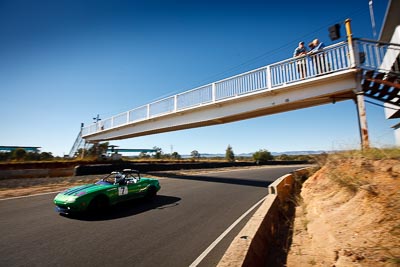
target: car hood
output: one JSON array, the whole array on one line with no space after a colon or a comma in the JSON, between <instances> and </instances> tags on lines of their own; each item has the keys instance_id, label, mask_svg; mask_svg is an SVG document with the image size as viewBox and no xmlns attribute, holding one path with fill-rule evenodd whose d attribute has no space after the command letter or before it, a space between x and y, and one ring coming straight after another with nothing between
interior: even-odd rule
<instances>
[{"instance_id":1,"label":"car hood","mask_svg":"<svg viewBox=\"0 0 400 267\"><path fill-rule=\"evenodd\" d=\"M112 185L105 185L89 184L85 184L87 185L83 185L70 188L60 193L60 194L68 196L77 196L86 195L86 194L101 190L105 189L106 188L112 187Z\"/></svg>"}]
</instances>

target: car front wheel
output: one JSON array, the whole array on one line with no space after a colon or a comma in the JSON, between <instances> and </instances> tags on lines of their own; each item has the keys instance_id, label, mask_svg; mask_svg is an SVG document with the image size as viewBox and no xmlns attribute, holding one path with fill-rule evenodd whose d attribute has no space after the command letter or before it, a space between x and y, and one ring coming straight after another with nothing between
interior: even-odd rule
<instances>
[{"instance_id":1,"label":"car front wheel","mask_svg":"<svg viewBox=\"0 0 400 267\"><path fill-rule=\"evenodd\" d=\"M96 196L90 203L88 207L88 210L89 212L98 213L106 211L109 205L107 197L100 195L98 196Z\"/></svg>"},{"instance_id":2,"label":"car front wheel","mask_svg":"<svg viewBox=\"0 0 400 267\"><path fill-rule=\"evenodd\" d=\"M147 191L145 196L146 200L152 200L156 197L157 193L157 189L153 186L149 187Z\"/></svg>"}]
</instances>

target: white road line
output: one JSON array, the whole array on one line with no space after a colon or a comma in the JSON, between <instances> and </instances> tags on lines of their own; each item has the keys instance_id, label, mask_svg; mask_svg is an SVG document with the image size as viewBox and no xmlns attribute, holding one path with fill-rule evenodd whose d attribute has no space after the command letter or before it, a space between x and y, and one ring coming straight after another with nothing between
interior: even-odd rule
<instances>
[{"instance_id":1,"label":"white road line","mask_svg":"<svg viewBox=\"0 0 400 267\"><path fill-rule=\"evenodd\" d=\"M217 245L238 223L242 220L253 210L261 203L267 198L265 197L264 197L254 205L240 217L229 227L206 249L189 267L196 267Z\"/></svg>"},{"instance_id":2,"label":"white road line","mask_svg":"<svg viewBox=\"0 0 400 267\"><path fill-rule=\"evenodd\" d=\"M57 191L55 191L51 192L41 193L29 195L22 196L12 197L8 198L0 199L0 201L9 200L24 198L32 197L37 196L45 195L49 194L53 194L61 192L61 190Z\"/></svg>"}]
</instances>

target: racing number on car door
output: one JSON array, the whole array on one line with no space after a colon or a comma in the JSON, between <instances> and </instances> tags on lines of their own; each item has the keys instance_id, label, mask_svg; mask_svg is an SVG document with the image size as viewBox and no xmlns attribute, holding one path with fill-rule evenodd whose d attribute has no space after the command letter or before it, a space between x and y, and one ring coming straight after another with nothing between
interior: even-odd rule
<instances>
[{"instance_id":1,"label":"racing number on car door","mask_svg":"<svg viewBox=\"0 0 400 267\"><path fill-rule=\"evenodd\" d=\"M127 195L128 193L128 187L126 186L120 186L122 187L118 187L118 195L120 196Z\"/></svg>"}]
</instances>

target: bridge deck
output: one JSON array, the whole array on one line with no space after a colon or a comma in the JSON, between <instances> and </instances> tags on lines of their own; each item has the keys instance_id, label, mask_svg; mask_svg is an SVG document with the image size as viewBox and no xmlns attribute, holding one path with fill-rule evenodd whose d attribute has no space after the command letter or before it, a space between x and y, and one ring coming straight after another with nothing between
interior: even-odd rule
<instances>
[{"instance_id":1,"label":"bridge deck","mask_svg":"<svg viewBox=\"0 0 400 267\"><path fill-rule=\"evenodd\" d=\"M376 42L357 40L352 47L343 42L327 47L322 51L302 57L292 58L206 85L175 95L160 100L94 123L82 129L82 137L89 142L122 139L164 132L231 122L261 116L340 101L354 98L356 93L362 92L361 81L362 77L360 69L378 71L386 73L391 70L381 70L383 56L394 44L386 45ZM398 46L393 54L398 55Z\"/></svg>"}]
</instances>

